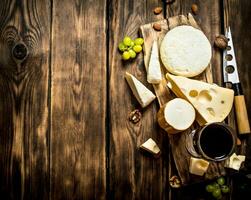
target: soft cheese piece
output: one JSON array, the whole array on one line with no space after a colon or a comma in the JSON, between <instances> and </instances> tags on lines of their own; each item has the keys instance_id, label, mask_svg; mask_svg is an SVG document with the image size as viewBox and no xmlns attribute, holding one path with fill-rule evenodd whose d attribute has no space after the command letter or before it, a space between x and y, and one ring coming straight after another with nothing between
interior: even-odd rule
<instances>
[{"instance_id":1,"label":"soft cheese piece","mask_svg":"<svg viewBox=\"0 0 251 200\"><path fill-rule=\"evenodd\" d=\"M151 103L156 97L151 91L147 88L138 80L134 76L127 72L126 73L125 77L134 95L142 107L145 107Z\"/></svg>"},{"instance_id":2,"label":"soft cheese piece","mask_svg":"<svg viewBox=\"0 0 251 200\"><path fill-rule=\"evenodd\" d=\"M227 161L226 160L225 167L230 168L237 170L239 170L241 166L242 162L246 161L245 160L245 156L243 155L236 155L235 153L233 154L232 155Z\"/></svg>"},{"instance_id":3,"label":"soft cheese piece","mask_svg":"<svg viewBox=\"0 0 251 200\"><path fill-rule=\"evenodd\" d=\"M206 171L207 171L209 164L209 162L203 159L202 159L191 157L190 160L189 171L191 174L200 175L198 176L203 176Z\"/></svg>"},{"instance_id":4,"label":"soft cheese piece","mask_svg":"<svg viewBox=\"0 0 251 200\"><path fill-rule=\"evenodd\" d=\"M160 83L162 79L161 69L160 65L159 58L158 48L157 41L155 40L152 45L152 47L150 59L148 68L147 73L147 80L149 83L156 84Z\"/></svg>"},{"instance_id":5,"label":"soft cheese piece","mask_svg":"<svg viewBox=\"0 0 251 200\"><path fill-rule=\"evenodd\" d=\"M141 148L155 155L158 155L160 153L160 149L159 148L153 139L149 138L146 142L141 145L140 148Z\"/></svg>"},{"instance_id":6,"label":"soft cheese piece","mask_svg":"<svg viewBox=\"0 0 251 200\"><path fill-rule=\"evenodd\" d=\"M176 98L168 102L163 106L160 109L157 115L158 122L161 127L168 133L172 134L177 133L183 131L187 129L191 126L195 119L195 111L192 105L187 101L183 99L179 98Z\"/></svg>"},{"instance_id":7,"label":"soft cheese piece","mask_svg":"<svg viewBox=\"0 0 251 200\"><path fill-rule=\"evenodd\" d=\"M203 72L209 64L211 59L212 55L211 45L207 38L202 31L195 28L191 26L184 25L174 28L168 32L161 43L160 52L161 59L164 65L169 72L176 75L181 75L187 77L192 77L197 75Z\"/></svg>"},{"instance_id":8,"label":"soft cheese piece","mask_svg":"<svg viewBox=\"0 0 251 200\"><path fill-rule=\"evenodd\" d=\"M215 84L206 83L202 81L194 80L184 77L180 76L175 76L170 74L166 74L168 81L168 87L179 97L185 99L191 103L194 107L196 109L197 113L196 119L201 126L207 123L218 122L222 122L228 115L233 105L234 95L234 91L231 89L220 87Z\"/></svg>"}]
</instances>

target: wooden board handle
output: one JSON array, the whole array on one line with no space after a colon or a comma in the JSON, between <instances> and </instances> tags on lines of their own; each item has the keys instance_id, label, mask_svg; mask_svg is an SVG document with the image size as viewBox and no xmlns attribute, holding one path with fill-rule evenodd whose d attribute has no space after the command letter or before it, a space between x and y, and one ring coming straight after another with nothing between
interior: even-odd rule
<instances>
[{"instance_id":1,"label":"wooden board handle","mask_svg":"<svg viewBox=\"0 0 251 200\"><path fill-rule=\"evenodd\" d=\"M250 133L250 127L248 117L245 101L244 95L237 95L239 96L235 96L234 99L235 110L237 121L238 130L239 134L246 134Z\"/></svg>"}]
</instances>

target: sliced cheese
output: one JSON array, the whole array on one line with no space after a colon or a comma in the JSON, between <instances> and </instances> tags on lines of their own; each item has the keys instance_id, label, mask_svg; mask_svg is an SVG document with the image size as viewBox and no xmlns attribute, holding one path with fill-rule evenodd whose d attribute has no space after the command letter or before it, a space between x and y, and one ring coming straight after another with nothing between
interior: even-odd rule
<instances>
[{"instance_id":1,"label":"sliced cheese","mask_svg":"<svg viewBox=\"0 0 251 200\"><path fill-rule=\"evenodd\" d=\"M241 166L242 162L246 161L245 160L245 156L243 155L237 155L234 153L227 161L226 159L225 166L225 167L230 168L237 170L239 170Z\"/></svg>"},{"instance_id":2,"label":"sliced cheese","mask_svg":"<svg viewBox=\"0 0 251 200\"><path fill-rule=\"evenodd\" d=\"M152 47L150 59L148 68L147 73L147 80L149 83L156 84L160 83L162 79L161 69L160 65L159 58L158 48L157 41L155 40L152 45Z\"/></svg>"},{"instance_id":3,"label":"sliced cheese","mask_svg":"<svg viewBox=\"0 0 251 200\"><path fill-rule=\"evenodd\" d=\"M191 157L190 160L189 171L191 174L200 175L198 176L203 176L206 171L207 171L209 164L209 162L203 159L202 159Z\"/></svg>"},{"instance_id":4,"label":"sliced cheese","mask_svg":"<svg viewBox=\"0 0 251 200\"><path fill-rule=\"evenodd\" d=\"M218 85L206 83L202 81L194 80L185 77L179 76L175 76L170 74L166 74L168 81L168 87L179 97L185 99L191 103L194 107L196 109L197 113L196 119L201 126L207 123L218 122L222 122L228 115L233 105L234 95L234 91L230 89L217 86Z\"/></svg>"},{"instance_id":5,"label":"sliced cheese","mask_svg":"<svg viewBox=\"0 0 251 200\"><path fill-rule=\"evenodd\" d=\"M151 153L156 155L160 153L160 150L158 146L153 139L149 138L146 142L141 145L140 148L141 148Z\"/></svg>"},{"instance_id":6,"label":"sliced cheese","mask_svg":"<svg viewBox=\"0 0 251 200\"><path fill-rule=\"evenodd\" d=\"M125 77L135 97L138 101L142 107L145 107L151 103L156 97L151 91L147 88L138 80L134 76L127 72L126 73Z\"/></svg>"},{"instance_id":7,"label":"sliced cheese","mask_svg":"<svg viewBox=\"0 0 251 200\"><path fill-rule=\"evenodd\" d=\"M197 75L203 72L209 64L212 56L211 44L203 32L191 26L183 25L184 26L179 26L169 31L165 36L161 44L160 51L161 60L168 71L176 75L181 75L187 77L192 77Z\"/></svg>"}]
</instances>

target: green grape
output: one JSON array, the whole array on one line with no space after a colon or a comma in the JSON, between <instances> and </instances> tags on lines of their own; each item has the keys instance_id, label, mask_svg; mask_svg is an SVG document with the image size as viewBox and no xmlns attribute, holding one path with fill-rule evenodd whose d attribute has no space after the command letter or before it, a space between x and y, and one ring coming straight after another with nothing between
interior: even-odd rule
<instances>
[{"instance_id":1,"label":"green grape","mask_svg":"<svg viewBox=\"0 0 251 200\"><path fill-rule=\"evenodd\" d=\"M221 188L222 193L229 193L230 190L228 186L226 185L222 185Z\"/></svg>"},{"instance_id":2,"label":"green grape","mask_svg":"<svg viewBox=\"0 0 251 200\"><path fill-rule=\"evenodd\" d=\"M129 49L130 56L131 58L135 58L136 56L136 55L135 51L131 49L130 51Z\"/></svg>"},{"instance_id":3,"label":"green grape","mask_svg":"<svg viewBox=\"0 0 251 200\"><path fill-rule=\"evenodd\" d=\"M123 60L127 60L130 59L130 53L128 51L124 51L122 55Z\"/></svg>"},{"instance_id":4,"label":"green grape","mask_svg":"<svg viewBox=\"0 0 251 200\"><path fill-rule=\"evenodd\" d=\"M124 44L124 43L121 42L121 44L120 42L118 47L121 52L124 52L126 49L127 48Z\"/></svg>"},{"instance_id":5,"label":"green grape","mask_svg":"<svg viewBox=\"0 0 251 200\"><path fill-rule=\"evenodd\" d=\"M214 189L220 189L220 187L218 183L215 182L211 185L213 185Z\"/></svg>"},{"instance_id":6,"label":"green grape","mask_svg":"<svg viewBox=\"0 0 251 200\"><path fill-rule=\"evenodd\" d=\"M130 47L131 47L135 46L135 42L133 41L131 41Z\"/></svg>"},{"instance_id":7,"label":"green grape","mask_svg":"<svg viewBox=\"0 0 251 200\"><path fill-rule=\"evenodd\" d=\"M136 38L134 41L136 45L142 45L144 42L143 38Z\"/></svg>"},{"instance_id":8,"label":"green grape","mask_svg":"<svg viewBox=\"0 0 251 200\"><path fill-rule=\"evenodd\" d=\"M210 184L206 186L206 191L209 192L213 192L214 188L214 186Z\"/></svg>"},{"instance_id":9,"label":"green grape","mask_svg":"<svg viewBox=\"0 0 251 200\"><path fill-rule=\"evenodd\" d=\"M219 189L215 189L212 193L213 197L218 198L220 195L221 197L221 190Z\"/></svg>"},{"instance_id":10,"label":"green grape","mask_svg":"<svg viewBox=\"0 0 251 200\"><path fill-rule=\"evenodd\" d=\"M221 177L217 179L217 183L220 185L224 185L225 184L225 180L224 177Z\"/></svg>"},{"instance_id":11,"label":"green grape","mask_svg":"<svg viewBox=\"0 0 251 200\"><path fill-rule=\"evenodd\" d=\"M135 45L133 48L133 50L137 53L141 52L142 50L142 46L138 45Z\"/></svg>"},{"instance_id":12,"label":"green grape","mask_svg":"<svg viewBox=\"0 0 251 200\"><path fill-rule=\"evenodd\" d=\"M130 37L126 36L127 37L124 37L123 41L124 45L129 46L130 46L132 41Z\"/></svg>"}]
</instances>

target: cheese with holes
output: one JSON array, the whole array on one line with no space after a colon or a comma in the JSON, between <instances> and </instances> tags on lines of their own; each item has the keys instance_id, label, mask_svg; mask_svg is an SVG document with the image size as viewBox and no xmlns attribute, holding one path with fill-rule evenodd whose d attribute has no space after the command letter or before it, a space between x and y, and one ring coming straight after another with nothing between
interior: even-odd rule
<instances>
[{"instance_id":1,"label":"cheese with holes","mask_svg":"<svg viewBox=\"0 0 251 200\"><path fill-rule=\"evenodd\" d=\"M156 97L151 91L147 88L135 77L131 74L127 72L126 73L125 77L135 97L143 108L150 104Z\"/></svg>"},{"instance_id":2,"label":"cheese with holes","mask_svg":"<svg viewBox=\"0 0 251 200\"><path fill-rule=\"evenodd\" d=\"M190 160L189 171L191 174L200 175L198 176L203 176L206 171L207 171L209 164L209 162L203 159L202 159L191 157Z\"/></svg>"},{"instance_id":3,"label":"cheese with holes","mask_svg":"<svg viewBox=\"0 0 251 200\"><path fill-rule=\"evenodd\" d=\"M161 44L160 49L160 53L161 59L164 65L169 72L173 74L188 77L193 77L203 72L209 64L212 56L212 51L210 42L202 31L195 28L191 26L183 25L184 26L179 26L169 31L165 36Z\"/></svg>"},{"instance_id":4,"label":"cheese with holes","mask_svg":"<svg viewBox=\"0 0 251 200\"><path fill-rule=\"evenodd\" d=\"M149 83L156 84L160 83L162 79L161 69L160 65L159 58L158 48L157 41L154 41L152 45L151 55L150 58L149 65L147 71L147 80Z\"/></svg>"},{"instance_id":5,"label":"cheese with holes","mask_svg":"<svg viewBox=\"0 0 251 200\"><path fill-rule=\"evenodd\" d=\"M156 155L160 153L160 149L159 148L155 141L153 139L149 138L146 142L141 145L140 148L141 148L151 153Z\"/></svg>"},{"instance_id":6,"label":"cheese with holes","mask_svg":"<svg viewBox=\"0 0 251 200\"><path fill-rule=\"evenodd\" d=\"M239 170L241 166L242 162L246 161L245 160L245 156L243 155L237 155L234 153L227 161L226 159L225 167L230 168L237 170Z\"/></svg>"},{"instance_id":7,"label":"cheese with holes","mask_svg":"<svg viewBox=\"0 0 251 200\"><path fill-rule=\"evenodd\" d=\"M202 81L194 80L185 77L179 76L175 76L170 74L166 74L168 82L168 87L179 97L187 100L193 105L197 112L196 119L201 126L207 123L218 122L222 122L228 115L233 105L234 95L234 91L231 89L220 87L215 84L210 84Z\"/></svg>"}]
</instances>

